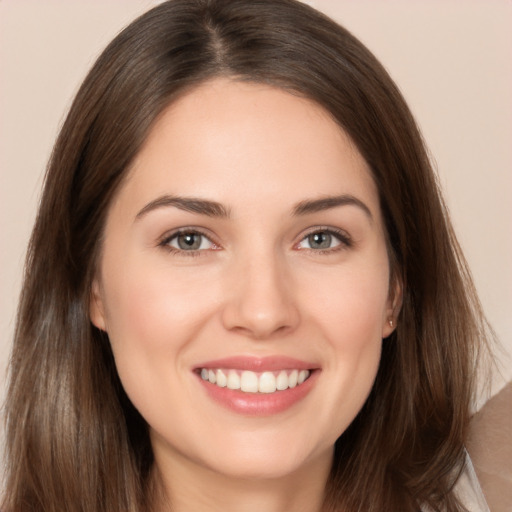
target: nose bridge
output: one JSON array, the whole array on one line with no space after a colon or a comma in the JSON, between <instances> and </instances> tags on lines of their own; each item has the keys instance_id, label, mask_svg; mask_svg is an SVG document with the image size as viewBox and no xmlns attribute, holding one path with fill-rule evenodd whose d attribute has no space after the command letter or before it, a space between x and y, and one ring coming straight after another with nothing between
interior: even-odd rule
<instances>
[{"instance_id":1,"label":"nose bridge","mask_svg":"<svg viewBox=\"0 0 512 512\"><path fill-rule=\"evenodd\" d=\"M253 338L263 338L278 332L290 331L298 324L299 314L292 292L284 257L270 247L240 258L231 270L230 286L231 290L223 313L226 329L242 331Z\"/></svg>"}]
</instances>

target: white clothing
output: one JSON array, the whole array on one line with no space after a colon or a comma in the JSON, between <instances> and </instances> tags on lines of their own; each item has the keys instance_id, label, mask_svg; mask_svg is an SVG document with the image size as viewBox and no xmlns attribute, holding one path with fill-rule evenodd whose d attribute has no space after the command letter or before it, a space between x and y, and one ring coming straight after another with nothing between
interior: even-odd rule
<instances>
[{"instance_id":1,"label":"white clothing","mask_svg":"<svg viewBox=\"0 0 512 512\"><path fill-rule=\"evenodd\" d=\"M469 512L490 512L481 488L472 463L468 453L466 451L466 460L464 469L455 486L454 491L459 499ZM421 508L421 512L431 512L429 507L425 506Z\"/></svg>"},{"instance_id":2,"label":"white clothing","mask_svg":"<svg viewBox=\"0 0 512 512\"><path fill-rule=\"evenodd\" d=\"M466 462L465 469L458 481L455 487L455 491L461 502L465 505L469 512L491 512L487 504L468 453L466 451Z\"/></svg>"}]
</instances>

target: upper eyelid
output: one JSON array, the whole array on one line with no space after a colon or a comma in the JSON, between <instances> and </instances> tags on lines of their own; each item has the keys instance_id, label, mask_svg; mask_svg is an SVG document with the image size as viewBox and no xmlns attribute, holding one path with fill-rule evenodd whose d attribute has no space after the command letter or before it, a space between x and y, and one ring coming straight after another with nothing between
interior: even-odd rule
<instances>
[{"instance_id":1,"label":"upper eyelid","mask_svg":"<svg viewBox=\"0 0 512 512\"><path fill-rule=\"evenodd\" d=\"M185 234L190 233L200 235L206 237L211 243L220 248L224 247L223 246L215 235L205 228L194 226L187 226L183 227L177 228L168 231L159 238L157 244L160 245L166 245L173 239L181 234ZM328 233L338 238L340 242L346 245L353 242L353 238L346 230L332 226L322 225L316 225L302 231L293 244L295 246L309 236L315 233L322 232Z\"/></svg>"},{"instance_id":2,"label":"upper eyelid","mask_svg":"<svg viewBox=\"0 0 512 512\"><path fill-rule=\"evenodd\" d=\"M299 235L299 241L300 241L314 233L325 232L346 239L352 240L351 235L347 231L343 229L330 226L315 226L307 229Z\"/></svg>"},{"instance_id":3,"label":"upper eyelid","mask_svg":"<svg viewBox=\"0 0 512 512\"><path fill-rule=\"evenodd\" d=\"M204 256L208 255L210 251L216 251L222 248L218 243L213 240L213 237L205 233L202 229L194 228L179 228L166 232L157 242L157 247L163 249L177 257L181 257L186 258ZM212 247L200 249L202 248L188 250L173 246L172 243L177 237L184 234L193 234L205 237L212 245Z\"/></svg>"},{"instance_id":4,"label":"upper eyelid","mask_svg":"<svg viewBox=\"0 0 512 512\"><path fill-rule=\"evenodd\" d=\"M306 231L306 232L301 235L298 241L294 243L294 249L302 251L311 251L316 254L329 253L333 253L338 251L341 249L346 249L351 248L355 245L353 239L348 232L342 229L331 227L316 227ZM321 233L321 232L330 234L339 240L339 245L329 248L324 249L302 248L297 247L308 237L316 233Z\"/></svg>"},{"instance_id":5,"label":"upper eyelid","mask_svg":"<svg viewBox=\"0 0 512 512\"><path fill-rule=\"evenodd\" d=\"M189 226L185 227L182 227L167 231L158 239L158 244L167 243L174 238L182 234L195 234L200 235L205 237L209 240L216 245L220 245L215 239L215 237L206 229L193 226Z\"/></svg>"}]
</instances>

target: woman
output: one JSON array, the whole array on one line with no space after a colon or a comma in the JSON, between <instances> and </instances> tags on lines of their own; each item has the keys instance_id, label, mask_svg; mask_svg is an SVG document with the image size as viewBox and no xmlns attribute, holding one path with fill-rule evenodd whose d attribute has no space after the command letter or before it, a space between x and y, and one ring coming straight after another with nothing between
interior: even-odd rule
<instances>
[{"instance_id":1,"label":"woman","mask_svg":"<svg viewBox=\"0 0 512 512\"><path fill-rule=\"evenodd\" d=\"M161 4L125 29L100 56L77 95L54 149L31 242L16 332L7 405L7 489L2 510L261 510L463 510L454 486L465 467L464 446L477 359L487 330L465 264L450 226L421 138L401 95L380 64L352 35L309 7L293 1L174 1Z\"/></svg>"}]
</instances>

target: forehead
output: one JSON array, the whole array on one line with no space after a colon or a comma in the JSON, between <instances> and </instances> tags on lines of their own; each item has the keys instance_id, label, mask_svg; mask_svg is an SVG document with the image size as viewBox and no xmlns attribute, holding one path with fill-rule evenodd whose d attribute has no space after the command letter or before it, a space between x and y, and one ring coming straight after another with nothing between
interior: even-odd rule
<instances>
[{"instance_id":1,"label":"forehead","mask_svg":"<svg viewBox=\"0 0 512 512\"><path fill-rule=\"evenodd\" d=\"M350 193L359 196L367 202L378 203L376 187L368 166L348 136L326 111L313 101L264 84L242 82L223 78L206 82L183 95L165 109L155 123L133 164L123 194L129 193L134 202L150 201L157 193L202 196L230 204L238 202L246 207L253 199L280 203L295 202L305 197Z\"/></svg>"}]
</instances>

